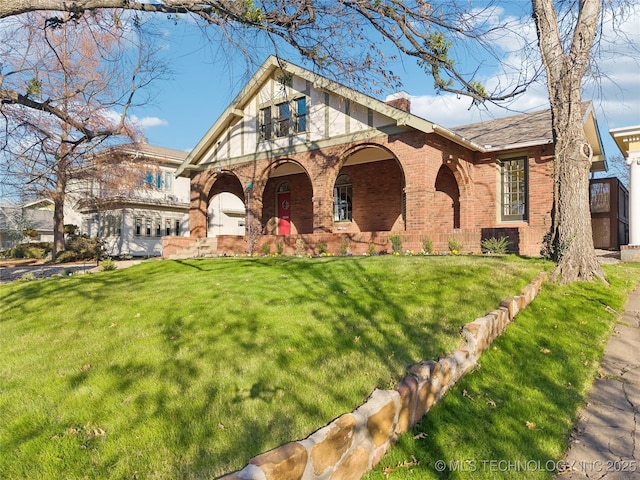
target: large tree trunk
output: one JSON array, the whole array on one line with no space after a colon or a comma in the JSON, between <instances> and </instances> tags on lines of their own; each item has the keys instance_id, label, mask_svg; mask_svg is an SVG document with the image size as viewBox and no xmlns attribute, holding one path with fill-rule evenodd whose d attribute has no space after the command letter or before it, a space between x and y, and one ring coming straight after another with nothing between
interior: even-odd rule
<instances>
[{"instance_id":1,"label":"large tree trunk","mask_svg":"<svg viewBox=\"0 0 640 480\"><path fill-rule=\"evenodd\" d=\"M584 133L581 91L582 79L586 71L595 34L601 5L599 0L580 0L579 9L572 40L565 54L557 20L553 0L532 0L533 11L543 63L546 69L555 144L555 183L553 216L550 247L557 266L551 278L565 284L578 280L591 280L596 276L604 281L604 275L596 256L593 243L589 199L589 175L592 157L592 152Z\"/></svg>"},{"instance_id":2,"label":"large tree trunk","mask_svg":"<svg viewBox=\"0 0 640 480\"><path fill-rule=\"evenodd\" d=\"M64 205L66 190L66 179L63 173L58 173L56 180L56 191L53 197L54 205L53 228L53 237L52 260L55 261L57 254L65 250L64 225Z\"/></svg>"},{"instance_id":3,"label":"large tree trunk","mask_svg":"<svg viewBox=\"0 0 640 480\"><path fill-rule=\"evenodd\" d=\"M589 176L592 155L582 127L582 106L579 100L565 100L558 103L553 110L553 120L555 136L555 193L551 242L558 264L551 278L565 284L578 280L592 280L594 276L604 280L604 276L594 250L589 199Z\"/></svg>"}]
</instances>

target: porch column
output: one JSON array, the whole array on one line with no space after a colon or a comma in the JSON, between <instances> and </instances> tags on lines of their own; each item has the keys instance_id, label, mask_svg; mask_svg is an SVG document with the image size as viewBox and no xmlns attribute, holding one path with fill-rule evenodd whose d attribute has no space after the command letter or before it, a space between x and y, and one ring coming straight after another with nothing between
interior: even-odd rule
<instances>
[{"instance_id":1,"label":"porch column","mask_svg":"<svg viewBox=\"0 0 640 480\"><path fill-rule=\"evenodd\" d=\"M630 178L629 185L629 245L640 247L640 149L634 151L630 151L627 160L627 164L629 167Z\"/></svg>"},{"instance_id":2,"label":"porch column","mask_svg":"<svg viewBox=\"0 0 640 480\"><path fill-rule=\"evenodd\" d=\"M627 164L629 168L630 179L629 184L629 245L621 246L621 261L627 261L640 262L640 125L636 126L619 128L610 130L610 133L623 155L627 160Z\"/></svg>"}]
</instances>

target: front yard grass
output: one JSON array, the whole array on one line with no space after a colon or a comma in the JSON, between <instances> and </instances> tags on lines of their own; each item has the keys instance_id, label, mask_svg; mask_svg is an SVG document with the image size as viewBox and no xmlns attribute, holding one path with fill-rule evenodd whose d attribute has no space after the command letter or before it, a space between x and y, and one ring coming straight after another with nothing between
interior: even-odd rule
<instances>
[{"instance_id":1,"label":"front yard grass","mask_svg":"<svg viewBox=\"0 0 640 480\"><path fill-rule=\"evenodd\" d=\"M461 325L495 308L501 300L518 293L540 270L552 267L547 262L509 257L392 257L227 259L149 262L124 270L0 286L0 478L210 478L241 468L250 457L294 439L301 438L361 404L375 387L390 388L405 374L405 367L422 359L434 359L458 346ZM564 310L548 305L557 325L563 326ZM471 395L489 394L485 388L468 386ZM513 368L515 360L507 355L504 368ZM576 382L574 388L581 394L585 386Z\"/></svg>"},{"instance_id":2,"label":"front yard grass","mask_svg":"<svg viewBox=\"0 0 640 480\"><path fill-rule=\"evenodd\" d=\"M628 294L638 283L640 276L640 264L604 265L610 288L599 282L574 284L563 287L546 283L534 302L516 317L506 330L479 359L480 368L470 373L448 392L445 398L428 413L412 432L401 436L397 445L390 450L375 470L367 476L367 480L434 479L551 479L570 466L562 461L576 417L596 376L602 355L616 320L613 310L622 313ZM579 477L585 474L598 474L597 465L592 462L586 466L574 465Z\"/></svg>"}]
</instances>

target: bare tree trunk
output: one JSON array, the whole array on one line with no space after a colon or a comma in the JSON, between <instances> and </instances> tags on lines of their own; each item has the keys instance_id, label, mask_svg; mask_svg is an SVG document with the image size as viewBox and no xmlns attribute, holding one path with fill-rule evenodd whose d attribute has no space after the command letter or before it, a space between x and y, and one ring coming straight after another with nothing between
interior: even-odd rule
<instances>
[{"instance_id":1,"label":"bare tree trunk","mask_svg":"<svg viewBox=\"0 0 640 480\"><path fill-rule=\"evenodd\" d=\"M64 204L66 192L66 178L62 175L58 175L56 181L56 192L53 196L54 205L53 228L53 238L52 259L54 262L58 253L65 250L64 225Z\"/></svg>"},{"instance_id":2,"label":"bare tree trunk","mask_svg":"<svg viewBox=\"0 0 640 480\"><path fill-rule=\"evenodd\" d=\"M591 166L592 152L583 130L583 115L581 93L582 80L587 67L598 23L598 17L601 6L600 0L580 0L579 9L572 40L565 52L560 34L553 0L532 0L533 11L542 58L547 74L548 89L551 107L555 148L555 184L553 218L551 234L551 248L557 266L551 278L561 283L570 283L577 280L591 280L595 277L605 280L603 272L596 258L593 242L589 201L589 174Z\"/></svg>"}]
</instances>

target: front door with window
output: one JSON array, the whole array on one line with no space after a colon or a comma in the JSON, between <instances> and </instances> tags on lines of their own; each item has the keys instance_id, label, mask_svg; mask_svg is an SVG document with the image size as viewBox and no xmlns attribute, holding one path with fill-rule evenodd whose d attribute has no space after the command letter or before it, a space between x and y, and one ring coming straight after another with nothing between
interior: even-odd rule
<instances>
[{"instance_id":1,"label":"front door with window","mask_svg":"<svg viewBox=\"0 0 640 480\"><path fill-rule=\"evenodd\" d=\"M277 213L278 219L278 235L290 235L291 207L291 192L289 191L285 192L278 193L278 209Z\"/></svg>"}]
</instances>

